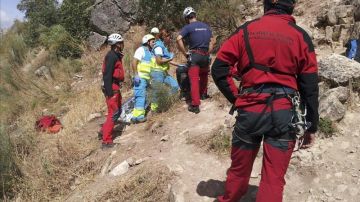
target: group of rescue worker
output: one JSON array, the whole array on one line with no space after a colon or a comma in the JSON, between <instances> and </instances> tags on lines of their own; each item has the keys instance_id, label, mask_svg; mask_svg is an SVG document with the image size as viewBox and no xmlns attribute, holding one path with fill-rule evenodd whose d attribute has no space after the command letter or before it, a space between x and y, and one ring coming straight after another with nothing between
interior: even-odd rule
<instances>
[{"instance_id":1,"label":"group of rescue worker","mask_svg":"<svg viewBox=\"0 0 360 202\"><path fill-rule=\"evenodd\" d=\"M146 106L146 90L149 83L163 83L169 86L173 94L178 93L188 99L188 111L195 113L200 113L200 100L208 98L207 89L209 71L215 83L221 92L233 106L232 111L237 111L236 121L232 136L231 165L227 172L224 195L218 196L217 201L226 202L238 201L247 192L252 166L263 141L263 162L260 183L256 198L258 202L281 202L285 181L284 177L293 151L297 141L302 142L301 148L308 148L314 144L319 117L318 112L318 70L316 57L313 44L308 34L297 25L292 15L297 0L264 0L264 15L257 19L244 23L223 43L218 51L210 71L210 53L213 49L212 32L210 26L197 20L195 10L191 7L184 8L183 17L187 23L180 31L176 39L179 50L187 59L188 63L186 66L173 62L174 54L167 49L171 39L170 33L165 29L152 28L150 33L142 37L142 44L135 52L132 67L134 72L133 83L135 101L132 122L146 122L145 110ZM102 128L102 134L103 147L113 147L113 142L111 136L114 125L121 112L121 102L120 83L124 81L124 70L122 63L124 40L120 34L112 34L107 39L112 48L105 57L103 65L103 90L108 108L107 118ZM173 78L168 72L170 65L176 66L177 79ZM155 95L151 101L151 110L157 111L158 101ZM240 78L241 82L239 87L235 86L234 77Z\"/></svg>"},{"instance_id":2,"label":"group of rescue worker","mask_svg":"<svg viewBox=\"0 0 360 202\"><path fill-rule=\"evenodd\" d=\"M185 65L173 62L174 54L168 50L171 40L171 35L169 31L165 29L160 30L156 27L152 28L149 34L142 37L141 46L137 48L133 56L132 69L133 74L132 79L135 102L131 120L132 123L140 123L146 121L146 113L147 103L151 102L150 109L156 112L158 109L158 101L157 93L161 84L168 85L171 89L171 93L175 95L181 89L181 96L188 100L189 105L188 110L195 113L199 113L200 99L210 98L207 94L207 88L210 60L210 53L212 49L212 32L210 27L206 24L197 20L195 10L191 7L187 7L183 13L183 17L187 23L180 32L177 38L177 43L182 54L188 59ZM103 89L107 102L108 108L108 115L101 131L103 138L103 147L109 147L113 146L112 140L107 138L111 136L113 127L121 112L121 103L120 84L124 79L124 69L121 62L123 57L124 39L120 34L115 33L110 35L107 40L108 44L111 45L111 49L105 57L103 65L103 78L104 82ZM170 65L177 67L177 79L173 78L168 72ZM147 90L151 82L152 93L151 100L147 100ZM183 39L189 48L185 48Z\"/></svg>"}]
</instances>

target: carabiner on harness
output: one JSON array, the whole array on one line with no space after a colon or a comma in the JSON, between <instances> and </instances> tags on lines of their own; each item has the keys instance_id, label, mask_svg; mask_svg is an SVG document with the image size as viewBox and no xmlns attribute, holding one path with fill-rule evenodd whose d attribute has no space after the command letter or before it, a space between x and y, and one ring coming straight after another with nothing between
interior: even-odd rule
<instances>
[{"instance_id":1,"label":"carabiner on harness","mask_svg":"<svg viewBox=\"0 0 360 202\"><path fill-rule=\"evenodd\" d=\"M299 139L304 136L305 133L307 129L311 127L311 122L307 122L306 119L307 111L306 106L305 104L302 111L301 106L301 104L299 92L294 95L296 96L290 97L293 107L293 115L291 119L290 125L295 131L297 139Z\"/></svg>"}]
</instances>

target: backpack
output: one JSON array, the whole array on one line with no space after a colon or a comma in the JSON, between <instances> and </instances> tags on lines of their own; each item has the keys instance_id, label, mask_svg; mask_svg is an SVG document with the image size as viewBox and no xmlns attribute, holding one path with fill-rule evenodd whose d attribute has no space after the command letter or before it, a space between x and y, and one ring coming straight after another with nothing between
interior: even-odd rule
<instances>
[{"instance_id":1,"label":"backpack","mask_svg":"<svg viewBox=\"0 0 360 202\"><path fill-rule=\"evenodd\" d=\"M358 62L360 62L360 40L358 39L351 39L347 42L346 47L346 55L349 59L353 59Z\"/></svg>"},{"instance_id":2,"label":"backpack","mask_svg":"<svg viewBox=\"0 0 360 202\"><path fill-rule=\"evenodd\" d=\"M54 115L50 115L48 116L43 116L38 120L36 121L35 125L35 129L40 132L44 132L55 133L59 132L62 127L61 123Z\"/></svg>"}]
</instances>

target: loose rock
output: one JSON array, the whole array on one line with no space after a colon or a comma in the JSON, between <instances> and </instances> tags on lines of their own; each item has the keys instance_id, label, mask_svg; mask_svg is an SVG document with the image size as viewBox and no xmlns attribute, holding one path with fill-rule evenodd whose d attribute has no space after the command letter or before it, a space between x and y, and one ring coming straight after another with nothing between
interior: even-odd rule
<instances>
[{"instance_id":1,"label":"loose rock","mask_svg":"<svg viewBox=\"0 0 360 202\"><path fill-rule=\"evenodd\" d=\"M129 168L130 167L128 162L126 160L124 161L115 167L110 173L110 175L115 176L119 176L124 174L128 172Z\"/></svg>"}]
</instances>

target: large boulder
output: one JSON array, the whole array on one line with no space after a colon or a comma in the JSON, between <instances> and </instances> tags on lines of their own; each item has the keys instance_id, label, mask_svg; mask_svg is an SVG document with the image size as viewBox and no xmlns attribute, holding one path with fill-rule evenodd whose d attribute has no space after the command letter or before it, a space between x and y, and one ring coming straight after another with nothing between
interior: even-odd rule
<instances>
[{"instance_id":1,"label":"large boulder","mask_svg":"<svg viewBox=\"0 0 360 202\"><path fill-rule=\"evenodd\" d=\"M120 33L124 33L129 30L131 23L135 22L138 10L138 6L139 2L138 0L131 1L133 0L97 0L92 11L90 20L93 26L95 27L96 31L102 34Z\"/></svg>"},{"instance_id":2,"label":"large boulder","mask_svg":"<svg viewBox=\"0 0 360 202\"><path fill-rule=\"evenodd\" d=\"M337 18L335 10L331 9L327 12L327 24L331 26L336 25L338 20L338 18Z\"/></svg>"},{"instance_id":3,"label":"large boulder","mask_svg":"<svg viewBox=\"0 0 360 202\"><path fill-rule=\"evenodd\" d=\"M90 47L94 49L95 50L99 50L101 47L105 42L107 37L99 34L95 32L91 32L87 40L88 43Z\"/></svg>"},{"instance_id":4,"label":"large boulder","mask_svg":"<svg viewBox=\"0 0 360 202\"><path fill-rule=\"evenodd\" d=\"M345 87L338 87L336 88L328 90L325 94L324 94L320 97L319 112L321 118L327 118L333 121L340 121L344 116L346 112L346 106L342 103L344 103L348 100L349 96L349 90Z\"/></svg>"},{"instance_id":5,"label":"large boulder","mask_svg":"<svg viewBox=\"0 0 360 202\"><path fill-rule=\"evenodd\" d=\"M353 60L351 60L344 56L336 54L332 54L331 56L325 57L319 61L319 75L321 79L325 81L332 86L348 86L349 84L349 80L352 79L354 84L355 83L359 83L360 81L360 63L357 62Z\"/></svg>"}]
</instances>

